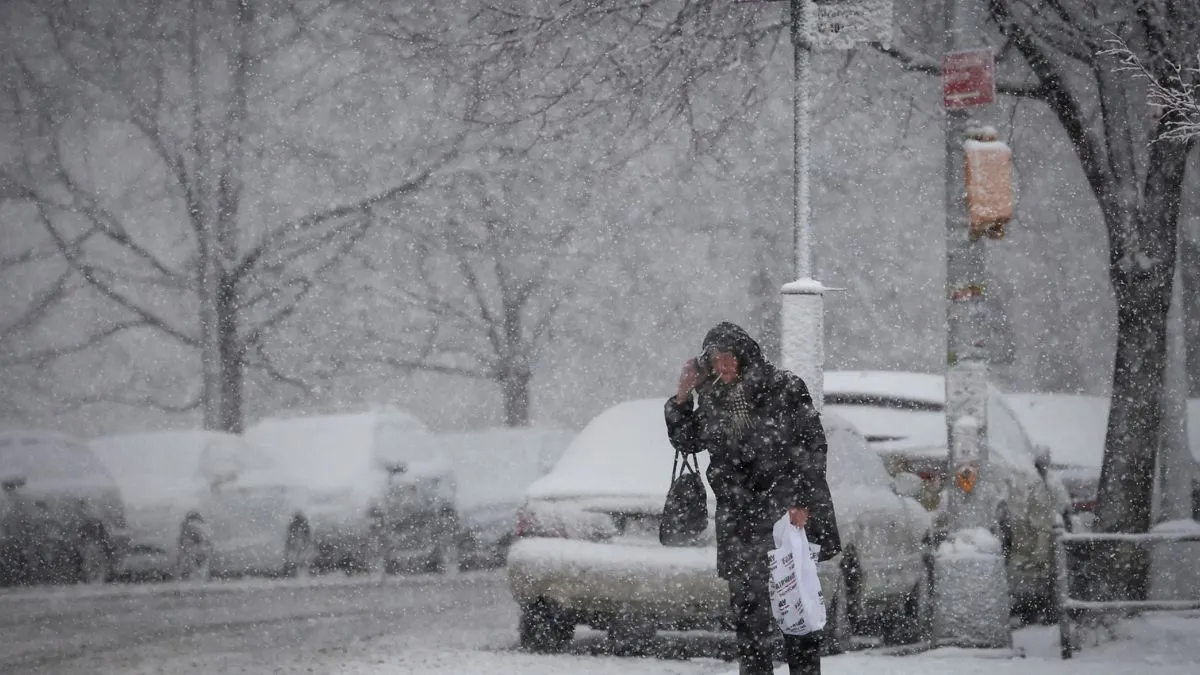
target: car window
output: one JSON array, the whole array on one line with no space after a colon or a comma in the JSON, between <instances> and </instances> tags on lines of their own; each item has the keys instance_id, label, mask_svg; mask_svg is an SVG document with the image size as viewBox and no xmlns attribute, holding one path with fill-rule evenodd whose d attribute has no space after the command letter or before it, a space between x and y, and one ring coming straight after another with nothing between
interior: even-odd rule
<instances>
[{"instance_id":1,"label":"car window","mask_svg":"<svg viewBox=\"0 0 1200 675\"><path fill-rule=\"evenodd\" d=\"M11 437L0 439L0 468L5 473L23 475L27 480L36 482L45 481L74 480L89 478L107 477L107 472L91 452L82 446L63 439L30 437Z\"/></svg>"}]
</instances>

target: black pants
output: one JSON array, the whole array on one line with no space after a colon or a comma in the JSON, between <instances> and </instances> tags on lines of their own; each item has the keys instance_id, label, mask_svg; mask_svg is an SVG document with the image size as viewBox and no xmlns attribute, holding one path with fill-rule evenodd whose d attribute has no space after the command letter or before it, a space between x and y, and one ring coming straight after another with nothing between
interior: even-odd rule
<instances>
[{"instance_id":1,"label":"black pants","mask_svg":"<svg viewBox=\"0 0 1200 675\"><path fill-rule=\"evenodd\" d=\"M771 614L769 591L769 573L764 562L762 569L742 574L730 582L737 637L737 652L740 665L740 675L773 675L773 641L778 629ZM808 635L798 636L783 635L784 653L791 675L821 675L820 659L821 633L817 632Z\"/></svg>"}]
</instances>

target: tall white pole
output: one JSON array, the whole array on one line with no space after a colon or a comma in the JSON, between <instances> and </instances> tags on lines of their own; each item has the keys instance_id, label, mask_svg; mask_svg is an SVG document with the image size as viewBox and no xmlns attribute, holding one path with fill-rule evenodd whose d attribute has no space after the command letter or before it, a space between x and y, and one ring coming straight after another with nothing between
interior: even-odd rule
<instances>
[{"instance_id":1,"label":"tall white pole","mask_svg":"<svg viewBox=\"0 0 1200 675\"><path fill-rule=\"evenodd\" d=\"M782 287L781 348L784 367L800 376L806 382L818 410L823 409L823 368L824 362L823 285L815 281L813 267L810 186L811 125L810 106L811 54L809 0L790 0L791 20L791 38L794 58L793 79L794 164L793 171L793 246L795 281Z\"/></svg>"}]
</instances>

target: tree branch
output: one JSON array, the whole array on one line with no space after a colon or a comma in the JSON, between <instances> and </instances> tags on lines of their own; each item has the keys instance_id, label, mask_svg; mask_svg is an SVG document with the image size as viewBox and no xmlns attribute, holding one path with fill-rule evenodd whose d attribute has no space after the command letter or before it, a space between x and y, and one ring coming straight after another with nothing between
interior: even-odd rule
<instances>
[{"instance_id":1,"label":"tree branch","mask_svg":"<svg viewBox=\"0 0 1200 675\"><path fill-rule=\"evenodd\" d=\"M942 63L932 56L895 45L884 45L880 43L870 43L870 47L898 62L902 69L940 77L942 73ZM1042 83L1038 81L1016 80L1008 80L997 78L996 89L998 94L1007 96L1040 99L1044 98L1045 91Z\"/></svg>"},{"instance_id":2,"label":"tree branch","mask_svg":"<svg viewBox=\"0 0 1200 675\"><path fill-rule=\"evenodd\" d=\"M1103 142L1086 122L1080 102L1068 87L1065 75L1046 51L1013 15L1009 0L989 0L989 9L1001 32L1012 41L1038 79L1044 92L1042 98L1056 115L1074 146L1093 192L1106 212L1115 213L1117 209L1113 187L1113 177L1107 172L1103 158Z\"/></svg>"},{"instance_id":3,"label":"tree branch","mask_svg":"<svg viewBox=\"0 0 1200 675\"><path fill-rule=\"evenodd\" d=\"M49 362L67 355L79 353L95 346L109 339L137 328L147 327L147 323L140 320L133 320L116 323L105 329L91 335L82 341L68 345L63 345L7 356L0 358L0 365L8 366L13 365L34 365L40 367L46 366Z\"/></svg>"}]
</instances>

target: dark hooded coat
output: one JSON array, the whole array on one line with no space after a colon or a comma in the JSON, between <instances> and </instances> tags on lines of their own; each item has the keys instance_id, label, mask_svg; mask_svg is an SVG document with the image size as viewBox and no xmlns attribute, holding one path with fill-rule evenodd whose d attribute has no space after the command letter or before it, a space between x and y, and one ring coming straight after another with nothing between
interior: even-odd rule
<instances>
[{"instance_id":1,"label":"dark hooded coat","mask_svg":"<svg viewBox=\"0 0 1200 675\"><path fill-rule=\"evenodd\" d=\"M729 580L743 575L753 566L766 566L766 552L773 547L772 525L791 507L806 507L810 513L807 529L808 540L821 547L820 560L830 559L842 549L826 474L827 445L824 430L806 385L799 377L766 361L758 344L739 326L727 322L716 325L704 338L705 354L717 350L735 354L749 414L748 430L735 439L730 433L729 406L722 401L729 388L719 383L699 382L696 389L697 401L681 404L672 397L664 406L669 439L676 449L687 454L709 451L710 459L707 477L717 499L716 522L719 576Z\"/></svg>"}]
</instances>

